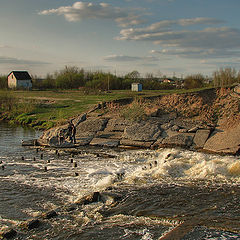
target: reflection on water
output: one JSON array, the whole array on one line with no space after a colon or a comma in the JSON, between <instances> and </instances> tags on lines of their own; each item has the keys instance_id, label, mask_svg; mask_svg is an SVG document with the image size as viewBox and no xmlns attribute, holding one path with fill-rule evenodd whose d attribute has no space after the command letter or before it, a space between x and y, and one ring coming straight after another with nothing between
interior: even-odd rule
<instances>
[{"instance_id":1,"label":"reflection on water","mask_svg":"<svg viewBox=\"0 0 240 240\"><path fill-rule=\"evenodd\" d=\"M5 124L0 124L0 203L0 227L15 226L21 221L35 217L44 211L58 208L58 217L45 222L36 230L29 232L20 232L17 239L157 239L169 232L172 234L179 229L186 235L184 239L205 239L214 235L238 238L240 230L239 221L240 212L239 208L240 198L240 161L238 157L228 156L217 156L175 149L149 150L125 150L82 148L73 157L68 151L60 151L60 157L51 149L43 150L21 146L21 141L36 138L41 133L18 127L11 127ZM62 206L72 203L81 197L93 191L103 191L107 194L118 194L119 198L116 203L105 204L101 202L79 207L74 210L69 211ZM208 228L218 229L212 232ZM192 230L192 235L188 232Z\"/></svg>"}]
</instances>

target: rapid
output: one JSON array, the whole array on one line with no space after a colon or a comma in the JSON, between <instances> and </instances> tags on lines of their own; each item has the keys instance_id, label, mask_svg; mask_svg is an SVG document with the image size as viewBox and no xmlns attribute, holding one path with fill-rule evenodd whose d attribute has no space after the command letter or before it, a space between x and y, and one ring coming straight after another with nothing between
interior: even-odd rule
<instances>
[{"instance_id":1,"label":"rapid","mask_svg":"<svg viewBox=\"0 0 240 240\"><path fill-rule=\"evenodd\" d=\"M39 137L42 133L1 123L0 128L0 230L14 227L17 231L16 239L157 239L240 239L240 156L220 156L178 149L138 150L87 148L83 147L76 150L68 150L44 149L21 146L21 141ZM55 209L59 214L52 219L44 220L40 227L30 230L22 229L18 226L25 220L38 218L42 213ZM105 196L105 200L71 209L67 207L92 192L100 192ZM111 196L117 196L116 202Z\"/></svg>"}]
</instances>

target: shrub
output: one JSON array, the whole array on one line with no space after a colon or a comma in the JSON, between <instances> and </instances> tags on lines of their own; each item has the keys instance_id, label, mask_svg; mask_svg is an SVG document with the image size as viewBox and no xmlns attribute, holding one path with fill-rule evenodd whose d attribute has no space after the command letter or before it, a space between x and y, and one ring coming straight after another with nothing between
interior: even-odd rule
<instances>
[{"instance_id":1,"label":"shrub","mask_svg":"<svg viewBox=\"0 0 240 240\"><path fill-rule=\"evenodd\" d=\"M215 87L222 87L230 85L236 82L239 82L240 79L239 78L240 74L239 73L237 74L236 70L234 68L228 67L226 68L221 68L213 73L213 82Z\"/></svg>"},{"instance_id":2,"label":"shrub","mask_svg":"<svg viewBox=\"0 0 240 240\"><path fill-rule=\"evenodd\" d=\"M204 77L202 74L192 74L194 75L190 75L185 78L184 82L184 86L186 89L199 88L203 87L205 78Z\"/></svg>"},{"instance_id":3,"label":"shrub","mask_svg":"<svg viewBox=\"0 0 240 240\"><path fill-rule=\"evenodd\" d=\"M127 119L133 121L137 121L146 120L147 116L145 112L144 105L141 99L139 100L135 99L130 106L125 108L120 111L120 115L125 119Z\"/></svg>"}]
</instances>

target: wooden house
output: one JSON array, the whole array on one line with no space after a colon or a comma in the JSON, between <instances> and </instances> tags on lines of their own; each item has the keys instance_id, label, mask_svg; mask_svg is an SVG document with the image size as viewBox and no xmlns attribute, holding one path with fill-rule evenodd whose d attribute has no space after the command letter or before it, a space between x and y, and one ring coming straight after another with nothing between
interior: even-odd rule
<instances>
[{"instance_id":1,"label":"wooden house","mask_svg":"<svg viewBox=\"0 0 240 240\"><path fill-rule=\"evenodd\" d=\"M26 71L12 71L8 76L8 87L11 88L20 89L24 89L31 90L32 88L32 79L28 72Z\"/></svg>"}]
</instances>

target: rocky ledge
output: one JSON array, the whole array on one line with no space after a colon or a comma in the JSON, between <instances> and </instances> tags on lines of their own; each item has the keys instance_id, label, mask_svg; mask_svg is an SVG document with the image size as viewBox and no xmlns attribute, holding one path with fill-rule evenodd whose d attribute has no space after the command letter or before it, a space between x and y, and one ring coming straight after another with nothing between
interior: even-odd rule
<instances>
[{"instance_id":1,"label":"rocky ledge","mask_svg":"<svg viewBox=\"0 0 240 240\"><path fill-rule=\"evenodd\" d=\"M134 148L148 148L155 149L165 147L178 147L221 154L239 154L240 148L240 116L239 112L240 104L239 85L231 89L213 89L191 94L177 94L165 96L161 96L155 99L149 100L147 104L151 106L151 110L146 119L141 121L134 121L124 119L117 114L101 114L93 111L80 115L72 121L76 127L76 144L72 144L68 139L64 139L63 143L59 144L59 134L61 130L66 134L68 125L59 126L46 131L43 134L37 141L38 145L54 147L69 147L88 146ZM104 108L105 104L97 106ZM129 107L131 104L123 107Z\"/></svg>"}]
</instances>

